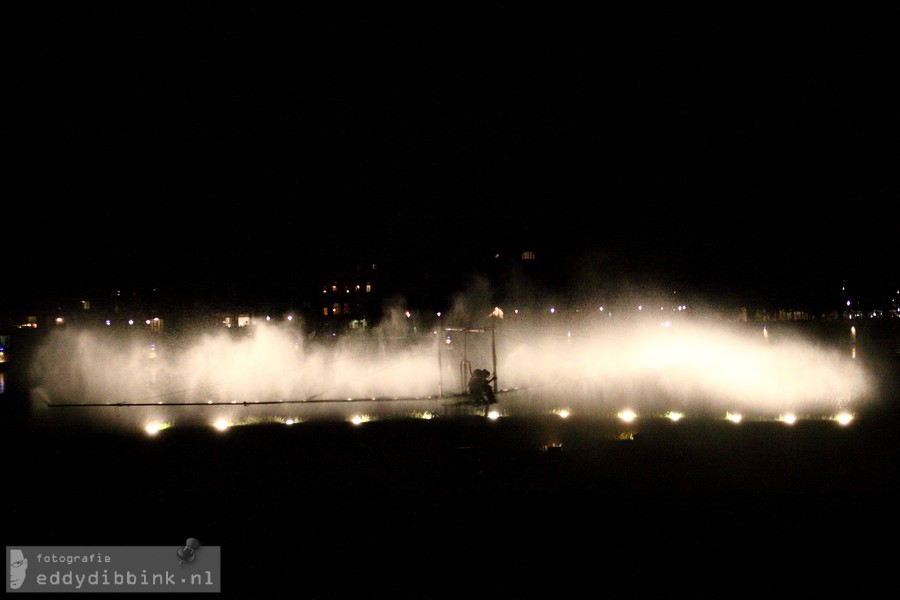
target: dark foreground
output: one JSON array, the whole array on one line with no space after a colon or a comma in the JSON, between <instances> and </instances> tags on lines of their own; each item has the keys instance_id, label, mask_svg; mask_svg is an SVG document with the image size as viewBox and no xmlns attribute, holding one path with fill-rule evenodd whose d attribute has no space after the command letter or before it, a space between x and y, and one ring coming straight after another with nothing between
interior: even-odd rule
<instances>
[{"instance_id":1,"label":"dark foreground","mask_svg":"<svg viewBox=\"0 0 900 600\"><path fill-rule=\"evenodd\" d=\"M373 422L358 427L344 422L234 428L222 434L208 429L169 429L154 437L75 429L8 427L5 542L26 545L172 545L173 551L189 537L223 548L223 595L238 598L575 598L894 597L898 591L898 432L896 420L883 413L841 427L832 421L746 423L653 421L632 425L554 417L489 421L477 417Z\"/></svg>"}]
</instances>

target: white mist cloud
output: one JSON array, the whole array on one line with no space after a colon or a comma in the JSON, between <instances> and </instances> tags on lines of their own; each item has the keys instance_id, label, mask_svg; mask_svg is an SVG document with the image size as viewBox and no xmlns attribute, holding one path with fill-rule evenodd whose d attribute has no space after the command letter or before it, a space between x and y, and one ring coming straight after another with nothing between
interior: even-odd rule
<instances>
[{"instance_id":1,"label":"white mist cloud","mask_svg":"<svg viewBox=\"0 0 900 600\"><path fill-rule=\"evenodd\" d=\"M440 331L415 325L402 311L390 314L383 328L320 340L307 337L301 328L259 324L237 337L227 331L168 342L118 337L104 332L71 329L53 333L39 351L32 369L38 397L54 403L164 403L158 407L86 410L90 419L170 422L232 420L254 415L278 415L295 418L346 413L350 403L318 406L295 404L245 408L242 403L310 400L384 398L432 398L460 391L468 368L492 369L495 349L500 388L527 388L528 403L518 405L521 410L554 402L561 397L597 411L617 410L625 403L657 411L702 409L739 410L776 416L784 412L830 414L836 409L863 403L872 385L865 370L846 354L799 337L764 338L758 330L685 320L665 326L643 322L595 323L573 329L511 318L496 322L496 332ZM523 391L501 396L502 404L514 413ZM218 406L170 407L165 403L236 403L235 408ZM366 413L395 411L386 404L365 406ZM454 322L447 316L442 325Z\"/></svg>"}]
</instances>

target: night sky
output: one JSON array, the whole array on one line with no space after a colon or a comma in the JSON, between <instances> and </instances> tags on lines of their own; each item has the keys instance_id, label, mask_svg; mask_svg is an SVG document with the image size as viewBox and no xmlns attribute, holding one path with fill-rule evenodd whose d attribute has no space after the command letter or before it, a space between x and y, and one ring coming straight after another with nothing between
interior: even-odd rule
<instances>
[{"instance_id":1,"label":"night sky","mask_svg":"<svg viewBox=\"0 0 900 600\"><path fill-rule=\"evenodd\" d=\"M307 3L37 3L6 10L5 142L10 152L0 224L4 245L1 302L125 286L155 285L197 294L239 278L262 295L353 262L379 262L410 273L430 269L467 273L528 249L564 271L600 270L637 281L666 278L706 290L790 300L848 283L879 293L897 284L897 99L894 93L897 12L817 9L809 13L719 8L610 9L603 5L566 8L440 4L422 8L304 8Z\"/></svg>"}]
</instances>

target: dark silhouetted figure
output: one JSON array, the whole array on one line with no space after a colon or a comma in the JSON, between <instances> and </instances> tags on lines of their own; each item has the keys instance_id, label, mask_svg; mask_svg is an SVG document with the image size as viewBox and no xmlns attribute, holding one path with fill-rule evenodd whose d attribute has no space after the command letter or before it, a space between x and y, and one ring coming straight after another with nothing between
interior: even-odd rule
<instances>
[{"instance_id":1,"label":"dark silhouetted figure","mask_svg":"<svg viewBox=\"0 0 900 600\"><path fill-rule=\"evenodd\" d=\"M490 376L490 371L479 369L475 369L471 375L468 384L468 388L469 394L476 397L476 401L486 404L494 404L496 400L493 390L490 384L495 378Z\"/></svg>"}]
</instances>

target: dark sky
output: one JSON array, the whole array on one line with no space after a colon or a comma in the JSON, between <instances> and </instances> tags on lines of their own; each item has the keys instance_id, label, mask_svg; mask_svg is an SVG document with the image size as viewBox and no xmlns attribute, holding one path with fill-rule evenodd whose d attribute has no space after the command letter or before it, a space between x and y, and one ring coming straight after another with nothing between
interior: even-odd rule
<instances>
[{"instance_id":1,"label":"dark sky","mask_svg":"<svg viewBox=\"0 0 900 600\"><path fill-rule=\"evenodd\" d=\"M4 138L10 152L2 212L6 297L141 284L214 287L238 273L274 288L324 265L356 261L469 270L495 254L531 250L589 268L582 256L601 256L635 276L657 274L709 287L777 294L837 285L843 279L880 289L896 285L898 103L894 93L897 13L859 10L786 12L724 8L609 9L605 5L570 8L438 4L423 8L310 9L303 3L128 2L38 3L7 9L3 24L6 64Z\"/></svg>"}]
</instances>

